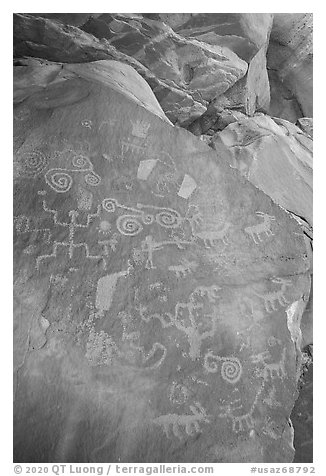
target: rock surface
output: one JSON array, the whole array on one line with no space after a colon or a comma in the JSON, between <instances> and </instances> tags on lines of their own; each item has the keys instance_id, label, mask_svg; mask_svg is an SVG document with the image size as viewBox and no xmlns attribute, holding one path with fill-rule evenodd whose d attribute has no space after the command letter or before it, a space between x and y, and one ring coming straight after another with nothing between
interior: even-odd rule
<instances>
[{"instance_id":1,"label":"rock surface","mask_svg":"<svg viewBox=\"0 0 326 476\"><path fill-rule=\"evenodd\" d=\"M214 144L222 142L229 150L229 161L231 166L236 168L249 180L256 186L272 197L274 201L287 210L302 218L312 226L313 221L312 206L312 139L295 125L283 119L273 118L263 114L256 114L253 118L244 117L232 123L214 136L212 140Z\"/></svg>"},{"instance_id":2,"label":"rock surface","mask_svg":"<svg viewBox=\"0 0 326 476\"><path fill-rule=\"evenodd\" d=\"M282 13L280 14L274 14L274 18L268 51L268 67L272 70L276 71L279 78L284 84L293 94L301 108L301 116L312 117L313 111L313 48L312 44L313 20L313 13Z\"/></svg>"},{"instance_id":3,"label":"rock surface","mask_svg":"<svg viewBox=\"0 0 326 476\"><path fill-rule=\"evenodd\" d=\"M291 462L294 452L288 421L295 399L300 365L299 324L310 290L309 264L303 232L297 222L271 199L229 166L228 149L219 143L214 151L187 131L172 126L162 114L147 84L129 66L107 61L92 64L63 66L58 74L53 65L42 67L41 89L36 91L33 71L27 70L33 93L28 94L23 70L19 70L20 95L15 108L14 256L15 298L15 381L14 462ZM285 127L275 124L274 132Z\"/></svg>"}]
</instances>

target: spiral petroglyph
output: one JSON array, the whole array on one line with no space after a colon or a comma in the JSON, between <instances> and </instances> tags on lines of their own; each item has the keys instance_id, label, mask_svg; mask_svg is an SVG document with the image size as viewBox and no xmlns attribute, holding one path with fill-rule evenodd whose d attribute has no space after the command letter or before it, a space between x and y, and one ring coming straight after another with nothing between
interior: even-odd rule
<instances>
[{"instance_id":1,"label":"spiral petroglyph","mask_svg":"<svg viewBox=\"0 0 326 476\"><path fill-rule=\"evenodd\" d=\"M133 236L137 235L143 230L143 226L141 224L134 216L130 215L123 215L119 217L118 218L116 224L117 228L120 233L124 235Z\"/></svg>"},{"instance_id":2,"label":"spiral petroglyph","mask_svg":"<svg viewBox=\"0 0 326 476\"><path fill-rule=\"evenodd\" d=\"M46 182L55 192L60 193L65 193L69 191L72 185L73 181L71 176L67 173L63 171L54 169L50 169L45 175L45 180Z\"/></svg>"},{"instance_id":3,"label":"spiral petroglyph","mask_svg":"<svg viewBox=\"0 0 326 476\"><path fill-rule=\"evenodd\" d=\"M47 167L48 163L47 159L45 155L39 151L33 151L25 154L22 158L20 163L22 175L29 177L33 177L37 176L43 172L46 167Z\"/></svg>"}]
</instances>

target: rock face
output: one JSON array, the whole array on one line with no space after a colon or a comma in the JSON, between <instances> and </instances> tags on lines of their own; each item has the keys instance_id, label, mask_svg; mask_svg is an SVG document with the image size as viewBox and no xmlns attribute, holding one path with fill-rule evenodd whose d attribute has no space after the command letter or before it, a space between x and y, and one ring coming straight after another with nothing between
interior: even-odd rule
<instances>
[{"instance_id":1,"label":"rock face","mask_svg":"<svg viewBox=\"0 0 326 476\"><path fill-rule=\"evenodd\" d=\"M313 93L313 52L312 41L313 19L312 13L284 13L280 14L274 14L273 29L272 28L268 52L268 65L269 69L276 71L279 78L286 88L288 88L296 99L301 109L301 116L312 117L313 111L312 95ZM279 116L286 119L287 117Z\"/></svg>"},{"instance_id":2,"label":"rock face","mask_svg":"<svg viewBox=\"0 0 326 476\"><path fill-rule=\"evenodd\" d=\"M237 168L245 177L271 197L284 208L307 221L311 226L313 222L312 209L312 139L295 125L285 120L273 118L262 114L258 114L251 118L244 117L232 123L214 136L212 140L214 144L222 142L229 150L229 161L231 166Z\"/></svg>"},{"instance_id":3,"label":"rock face","mask_svg":"<svg viewBox=\"0 0 326 476\"><path fill-rule=\"evenodd\" d=\"M297 222L271 199L229 166L228 151L221 143L214 151L187 131L172 126L164 116L147 85L130 66L102 60L93 64L63 66L58 73L54 65L42 65L42 89L35 90L35 80L29 95L23 72L19 70L20 92L14 112L15 128L14 238L15 316L15 433L14 461L21 462L291 462L294 452L288 419L295 401L300 359L298 344L300 319L310 292L309 263L303 233Z\"/></svg>"}]
</instances>

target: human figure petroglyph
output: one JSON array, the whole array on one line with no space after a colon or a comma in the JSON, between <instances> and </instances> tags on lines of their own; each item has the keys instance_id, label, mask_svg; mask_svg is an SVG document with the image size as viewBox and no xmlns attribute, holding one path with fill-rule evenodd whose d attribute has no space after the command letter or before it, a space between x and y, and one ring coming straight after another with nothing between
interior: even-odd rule
<instances>
[{"instance_id":1,"label":"human figure petroglyph","mask_svg":"<svg viewBox=\"0 0 326 476\"><path fill-rule=\"evenodd\" d=\"M39 256L36 261L36 268L39 269L42 261L52 258L57 258L58 248L68 248L68 253L69 259L73 259L74 251L77 249L83 248L85 251L87 259L95 259L97 260L102 259L102 255L92 255L86 242L74 243L74 236L76 229L87 229L90 225L93 219L99 216L101 208L99 204L96 213L91 214L87 214L86 223L78 223L79 212L76 210L69 211L70 222L62 222L58 220L58 211L48 208L45 200L43 200L42 204L44 211L51 214L55 225L57 225L68 228L69 231L68 236L68 240L59 242L55 240L52 246L52 253Z\"/></svg>"},{"instance_id":2,"label":"human figure petroglyph","mask_svg":"<svg viewBox=\"0 0 326 476\"><path fill-rule=\"evenodd\" d=\"M274 234L271 229L272 224L273 223L271 222L276 220L274 216L272 216L260 211L256 211L258 212L255 212L257 216L263 219L263 222L259 223L259 224L247 227L243 231L248 234L253 240L256 244L258 244L263 241L261 237L263 233L268 237L274 235Z\"/></svg>"},{"instance_id":3,"label":"human figure petroglyph","mask_svg":"<svg viewBox=\"0 0 326 476\"><path fill-rule=\"evenodd\" d=\"M232 356L226 357L222 357L218 355L213 353L212 351L208 351L204 358L204 367L207 372L212 373L216 373L219 367L218 362L222 362L221 367L221 375L224 380L232 384L236 384L240 379L242 375L243 371L242 365L240 361L237 357Z\"/></svg>"},{"instance_id":4,"label":"human figure petroglyph","mask_svg":"<svg viewBox=\"0 0 326 476\"><path fill-rule=\"evenodd\" d=\"M266 359L269 359L271 356L269 351L264 351L251 357L251 361L254 363L259 364L263 366L262 370L257 372L257 376L262 377L264 381L268 380L272 380L276 378L282 379L287 376L285 365L286 352L286 348L284 348L281 354L281 358L278 362L270 363L266 363Z\"/></svg>"},{"instance_id":5,"label":"human figure petroglyph","mask_svg":"<svg viewBox=\"0 0 326 476\"><path fill-rule=\"evenodd\" d=\"M182 440L183 438L183 434L181 430L183 428L185 433L190 436L191 436L202 431L199 424L201 422L206 423L210 423L209 416L199 402L195 402L194 405L190 405L189 408L192 413L187 415L171 414L162 415L154 419L153 423L158 425L162 427L165 434L169 439L170 429L172 429L173 435Z\"/></svg>"},{"instance_id":6,"label":"human figure petroglyph","mask_svg":"<svg viewBox=\"0 0 326 476\"><path fill-rule=\"evenodd\" d=\"M172 265L168 267L168 270L176 274L177 279L186 277L189 274L193 272L197 269L198 265L199 264L194 261L190 261L186 259L183 259L181 264L177 265Z\"/></svg>"},{"instance_id":7,"label":"human figure petroglyph","mask_svg":"<svg viewBox=\"0 0 326 476\"><path fill-rule=\"evenodd\" d=\"M273 311L277 311L276 303L278 302L280 306L285 307L290 301L285 297L285 293L288 288L292 286L291 280L279 277L276 277L271 280L273 283L281 285L281 287L279 290L270 292L264 294L253 291L255 295L263 300L265 308L268 313L272 313Z\"/></svg>"}]
</instances>

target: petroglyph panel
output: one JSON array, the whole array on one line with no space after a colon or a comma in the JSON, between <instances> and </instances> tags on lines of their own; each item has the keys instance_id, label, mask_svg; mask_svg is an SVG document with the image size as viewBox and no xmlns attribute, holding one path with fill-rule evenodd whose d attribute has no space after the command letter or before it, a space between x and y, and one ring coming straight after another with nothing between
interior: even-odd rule
<instances>
[{"instance_id":1,"label":"petroglyph panel","mask_svg":"<svg viewBox=\"0 0 326 476\"><path fill-rule=\"evenodd\" d=\"M53 438L64 441L69 433L69 448L63 461L96 458L100 461L179 462L210 462L216 459L206 449L221 443L233 463L240 456L234 449L264 434L253 457L265 457L265 440L277 442L283 451L284 436L276 440L273 434L281 435L292 407L296 388L297 356L287 325L285 310L295 301L309 294L308 261L304 259L306 247L298 224L266 196L243 179L224 159L224 148L213 151L182 128L173 127L126 96L100 84L102 76L98 74L96 83L86 78L88 95L79 102L54 108L36 126L26 117L26 146L20 148L16 158L18 174L15 180L14 250L15 268L15 350L19 369L17 373L15 433L18 439L17 461L37 460L36 448L48 462L61 459L53 448ZM29 348L29 330L36 327L44 333L33 353ZM126 82L133 69L114 61L112 67L124 70ZM88 63L78 65L79 71L96 66ZM282 411L284 426L274 416ZM254 454L245 446L243 453L249 458ZM33 110L34 99L31 95L27 104ZM96 67L101 68L108 62L99 61ZM60 408L60 412L49 412L49 408ZM72 404L75 417L69 420Z\"/></svg>"}]
</instances>

